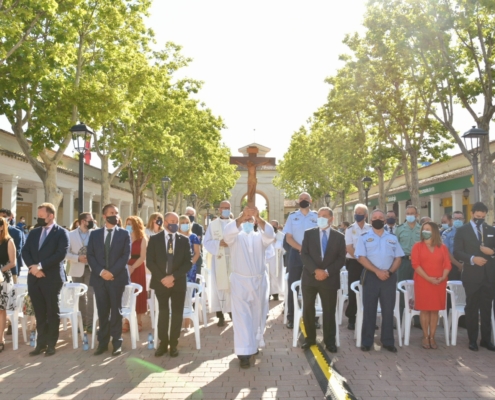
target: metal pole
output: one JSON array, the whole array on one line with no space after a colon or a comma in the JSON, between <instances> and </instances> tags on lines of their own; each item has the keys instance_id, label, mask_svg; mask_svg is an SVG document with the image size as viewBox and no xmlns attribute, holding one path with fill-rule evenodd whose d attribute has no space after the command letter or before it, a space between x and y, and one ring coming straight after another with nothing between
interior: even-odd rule
<instances>
[{"instance_id":1,"label":"metal pole","mask_svg":"<svg viewBox=\"0 0 495 400\"><path fill-rule=\"evenodd\" d=\"M480 200L479 182L478 177L478 154L474 153L473 157L474 171L474 181L475 197L474 195L475 202L479 202Z\"/></svg>"},{"instance_id":2,"label":"metal pole","mask_svg":"<svg viewBox=\"0 0 495 400\"><path fill-rule=\"evenodd\" d=\"M365 203L368 208L368 190L365 190Z\"/></svg>"},{"instance_id":3,"label":"metal pole","mask_svg":"<svg viewBox=\"0 0 495 400\"><path fill-rule=\"evenodd\" d=\"M168 189L165 189L164 194L164 213L165 215L168 211L168 205L167 201Z\"/></svg>"},{"instance_id":4,"label":"metal pole","mask_svg":"<svg viewBox=\"0 0 495 400\"><path fill-rule=\"evenodd\" d=\"M83 203L84 199L84 152L80 152L79 155L79 189L78 210L78 214L80 214L84 211L83 207L84 207Z\"/></svg>"}]
</instances>

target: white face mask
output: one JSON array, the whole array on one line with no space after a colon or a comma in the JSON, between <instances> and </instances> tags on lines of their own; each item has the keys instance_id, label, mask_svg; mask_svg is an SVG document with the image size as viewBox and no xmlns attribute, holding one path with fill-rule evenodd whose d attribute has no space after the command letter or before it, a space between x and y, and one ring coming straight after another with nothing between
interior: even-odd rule
<instances>
[{"instance_id":1,"label":"white face mask","mask_svg":"<svg viewBox=\"0 0 495 400\"><path fill-rule=\"evenodd\" d=\"M324 229L328 227L329 226L329 222L327 218L322 217L318 217L317 220L317 224L320 229Z\"/></svg>"}]
</instances>

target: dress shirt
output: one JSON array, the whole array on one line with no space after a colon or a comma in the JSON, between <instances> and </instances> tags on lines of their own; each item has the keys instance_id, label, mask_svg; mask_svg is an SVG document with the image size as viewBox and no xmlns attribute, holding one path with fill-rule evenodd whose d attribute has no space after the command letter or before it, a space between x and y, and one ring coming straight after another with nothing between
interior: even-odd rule
<instances>
[{"instance_id":1,"label":"dress shirt","mask_svg":"<svg viewBox=\"0 0 495 400\"><path fill-rule=\"evenodd\" d=\"M389 270L394 262L395 258L404 256L404 253L396 237L388 232L384 231L382 235L380 236L372 229L361 236L356 247L355 254L357 259L361 256L365 257L376 267L381 270Z\"/></svg>"},{"instance_id":2,"label":"dress shirt","mask_svg":"<svg viewBox=\"0 0 495 400\"><path fill-rule=\"evenodd\" d=\"M50 224L52 225L48 225L44 227L42 227L42 231L40 237L39 243L41 243L41 239L43 235L43 232L46 231L45 241L46 239L46 238L49 234L54 225L54 223Z\"/></svg>"},{"instance_id":3,"label":"dress shirt","mask_svg":"<svg viewBox=\"0 0 495 400\"><path fill-rule=\"evenodd\" d=\"M111 228L107 228L105 225L104 230L104 244L107 236L110 232L107 231L111 230L112 232L112 234L110 244L112 243L115 231L115 227Z\"/></svg>"},{"instance_id":4,"label":"dress shirt","mask_svg":"<svg viewBox=\"0 0 495 400\"><path fill-rule=\"evenodd\" d=\"M353 245L355 252L357 247L360 236L372 229L370 224L364 223L362 230L356 221L346 229L345 234L345 242L346 246ZM345 258L355 259L348 252Z\"/></svg>"},{"instance_id":5,"label":"dress shirt","mask_svg":"<svg viewBox=\"0 0 495 400\"><path fill-rule=\"evenodd\" d=\"M483 237L480 238L478 234L478 230L476 225L473 220L470 220L470 223L475 233L476 238L482 242L483 242ZM471 264L471 265L475 265L473 260L475 256L473 255L470 260ZM483 228L482 223L479 228L480 231L483 236Z\"/></svg>"},{"instance_id":6,"label":"dress shirt","mask_svg":"<svg viewBox=\"0 0 495 400\"><path fill-rule=\"evenodd\" d=\"M175 245L176 233L172 233L167 230L165 230L165 247L167 250L168 246L169 234L172 234L172 238L173 242L172 245L174 253L175 251Z\"/></svg>"},{"instance_id":7,"label":"dress shirt","mask_svg":"<svg viewBox=\"0 0 495 400\"><path fill-rule=\"evenodd\" d=\"M322 261L324 257L324 256L323 245L322 247L323 232L325 231L327 235L327 241L328 239L327 245L327 247L330 240L330 234L331 228L330 226L324 229L319 228L320 238L320 242Z\"/></svg>"},{"instance_id":8,"label":"dress shirt","mask_svg":"<svg viewBox=\"0 0 495 400\"><path fill-rule=\"evenodd\" d=\"M312 228L317 227L317 212L312 210L305 215L299 210L288 216L283 232L286 234L291 234L294 240L300 245L301 245L304 238L304 232L308 229Z\"/></svg>"}]
</instances>

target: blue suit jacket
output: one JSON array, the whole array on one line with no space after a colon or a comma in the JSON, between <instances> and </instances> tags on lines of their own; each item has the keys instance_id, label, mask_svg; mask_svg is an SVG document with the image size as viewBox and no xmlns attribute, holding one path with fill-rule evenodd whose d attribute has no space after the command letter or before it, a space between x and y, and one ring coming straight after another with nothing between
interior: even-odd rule
<instances>
[{"instance_id":1,"label":"blue suit jacket","mask_svg":"<svg viewBox=\"0 0 495 400\"><path fill-rule=\"evenodd\" d=\"M64 263L69 247L69 236L67 230L56 224L54 224L40 249L38 249L42 228L36 228L31 231L21 252L23 260L28 267L32 265L41 263L46 278L37 278L31 274L28 275L28 285L38 281L49 282L53 281L66 282L66 276L64 268Z\"/></svg>"},{"instance_id":2,"label":"blue suit jacket","mask_svg":"<svg viewBox=\"0 0 495 400\"><path fill-rule=\"evenodd\" d=\"M106 265L105 256L104 233L105 228L96 229L91 233L88 244L87 251L88 262L91 269L90 286L97 286L102 284L106 281L100 275L104 268L113 274L114 280L109 282L113 284L125 286L130 283L129 271L126 267L130 257L131 247L130 236L129 232L116 226L114 229L109 256L109 265Z\"/></svg>"},{"instance_id":3,"label":"blue suit jacket","mask_svg":"<svg viewBox=\"0 0 495 400\"><path fill-rule=\"evenodd\" d=\"M22 268L22 263L21 252L24 245L25 239L24 233L19 229L15 227L11 226L8 227L8 232L9 234L12 238L14 242L16 249L17 265L15 270L13 269L11 270L14 275L16 275L19 273L21 266Z\"/></svg>"}]
</instances>

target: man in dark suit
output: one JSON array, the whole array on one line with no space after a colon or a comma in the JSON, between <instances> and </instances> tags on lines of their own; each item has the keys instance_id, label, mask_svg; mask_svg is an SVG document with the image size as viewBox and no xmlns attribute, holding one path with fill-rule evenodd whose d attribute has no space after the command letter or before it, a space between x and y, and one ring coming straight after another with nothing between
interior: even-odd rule
<instances>
[{"instance_id":1,"label":"man in dark suit","mask_svg":"<svg viewBox=\"0 0 495 400\"><path fill-rule=\"evenodd\" d=\"M9 224L8 229L9 234L12 238L14 242L16 249L17 263L16 267L11 270L13 277L14 283L17 283L17 277L19 273L20 269L22 265L22 261L21 252L24 245L25 240L25 236L23 231L15 226L12 226L11 223L13 219L13 215L11 210L6 209L2 208L0 211L0 217L6 218Z\"/></svg>"},{"instance_id":2,"label":"man in dark suit","mask_svg":"<svg viewBox=\"0 0 495 400\"><path fill-rule=\"evenodd\" d=\"M488 211L487 207L481 202L473 204L471 212L472 218L468 223L458 228L454 238L454 257L464 264L461 277L466 294L465 319L468 333L469 345L470 350L477 351L479 316L481 320L481 337L480 346L495 352L495 347L490 338L491 328L491 317L492 303L495 293L495 262L494 258L495 240L495 228L485 223L485 217Z\"/></svg>"},{"instance_id":3,"label":"man in dark suit","mask_svg":"<svg viewBox=\"0 0 495 400\"><path fill-rule=\"evenodd\" d=\"M54 204L44 203L38 207L37 214L38 218L37 223L39 227L31 231L22 250L22 258L29 269L28 280L28 290L34 309L37 325L37 347L29 353L32 357L46 351L45 357L55 354L55 346L58 340L60 319L59 314L59 302L58 297L66 277L64 266L64 262L69 246L69 237L67 231L55 223L56 214Z\"/></svg>"},{"instance_id":4,"label":"man in dark suit","mask_svg":"<svg viewBox=\"0 0 495 400\"><path fill-rule=\"evenodd\" d=\"M335 339L336 333L335 313L336 309L337 293L340 286L340 270L345 264L346 250L345 239L343 234L331 228L333 219L333 211L327 207L323 207L318 210L317 228L305 230L301 253L301 257L303 264L303 271L301 281L301 287L304 305L303 312L303 318L307 336L301 348L308 349L316 343L315 312L315 305L316 295L320 295L323 312L323 328L324 342L327 350L333 353L337 352Z\"/></svg>"},{"instance_id":5,"label":"man in dark suit","mask_svg":"<svg viewBox=\"0 0 495 400\"><path fill-rule=\"evenodd\" d=\"M92 232L90 236L87 248L87 259L91 269L90 284L94 290L98 312L99 323L98 340L98 347L94 354L99 355L108 350L108 345L111 335L114 356L122 354L122 317L121 313L122 303L122 296L126 285L130 283L129 273L127 267L131 248L129 232L116 226L119 219L118 208L113 204L104 205L102 212L105 222L105 226Z\"/></svg>"},{"instance_id":6,"label":"man in dark suit","mask_svg":"<svg viewBox=\"0 0 495 400\"><path fill-rule=\"evenodd\" d=\"M160 344L155 353L157 357L165 355L170 344L170 357L178 356L177 346L183 318L183 310L187 285L186 274L192 268L190 244L187 237L177 233L178 229L178 214L171 212L164 215L164 226L165 230L151 237L147 249L147 266L152 273L150 288L154 290L159 304L158 333ZM169 298L171 302L171 317L170 338L168 333L169 329Z\"/></svg>"},{"instance_id":7,"label":"man in dark suit","mask_svg":"<svg viewBox=\"0 0 495 400\"><path fill-rule=\"evenodd\" d=\"M203 226L195 222L196 213L195 209L191 207L187 207L185 211L185 215L188 216L192 224L192 233L196 234L197 235L199 239L201 244L200 249L200 256L196 263L197 270L196 272L197 274L201 274L201 269L203 261L202 257L203 253L202 242L204 234L204 231Z\"/></svg>"}]
</instances>

